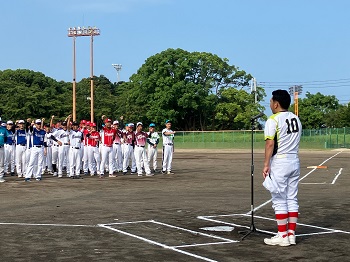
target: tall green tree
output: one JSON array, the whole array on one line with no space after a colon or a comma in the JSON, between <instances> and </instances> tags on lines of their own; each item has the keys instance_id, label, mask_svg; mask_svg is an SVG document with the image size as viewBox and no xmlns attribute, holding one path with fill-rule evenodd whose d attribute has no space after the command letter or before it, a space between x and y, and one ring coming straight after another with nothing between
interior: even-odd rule
<instances>
[{"instance_id":1,"label":"tall green tree","mask_svg":"<svg viewBox=\"0 0 350 262\"><path fill-rule=\"evenodd\" d=\"M333 95L324 95L318 92L315 94L311 94L310 92L306 92L306 97L299 100L298 104L299 112L299 116L301 121L303 125L303 128L308 129L320 128L326 126L330 127L336 125L332 119L335 112L339 109L340 105L338 99ZM291 108L294 110L294 104Z\"/></svg>"},{"instance_id":2,"label":"tall green tree","mask_svg":"<svg viewBox=\"0 0 350 262\"><path fill-rule=\"evenodd\" d=\"M234 94L239 97L243 93L248 96L247 90L251 76L244 71L228 64L228 59L223 59L213 54L202 52L190 52L180 49L168 49L147 59L136 74L132 75L129 83L125 83L120 87L123 91L118 98L118 104L122 106L128 119L146 121L154 121L159 124L163 123L166 119L172 119L176 127L187 130L201 130L214 129L222 123L221 115L232 113L233 112L223 110L217 118L217 111L223 107L217 107L218 103L225 103L232 101L232 96L225 97L226 94L225 89L236 89L241 91ZM252 112L251 108L257 111L257 107L249 99L249 103L241 104L241 112L245 111ZM224 116L235 121L242 121L231 116ZM237 122L237 126L243 126L242 122ZM249 110L244 109L243 106L249 106ZM235 97L236 100L245 99Z\"/></svg>"}]
</instances>

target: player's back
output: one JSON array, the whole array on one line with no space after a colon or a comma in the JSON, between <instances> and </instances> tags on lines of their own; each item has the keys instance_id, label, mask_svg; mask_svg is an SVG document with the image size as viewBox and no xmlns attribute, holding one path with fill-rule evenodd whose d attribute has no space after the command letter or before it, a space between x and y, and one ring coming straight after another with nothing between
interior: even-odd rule
<instances>
[{"instance_id":1,"label":"player's back","mask_svg":"<svg viewBox=\"0 0 350 262\"><path fill-rule=\"evenodd\" d=\"M271 116L266 123L265 134L265 138L271 139L275 139L275 147L274 154L298 154L299 148L299 144L302 130L302 126L298 116L297 116L291 112L283 111L284 112L279 112Z\"/></svg>"}]
</instances>

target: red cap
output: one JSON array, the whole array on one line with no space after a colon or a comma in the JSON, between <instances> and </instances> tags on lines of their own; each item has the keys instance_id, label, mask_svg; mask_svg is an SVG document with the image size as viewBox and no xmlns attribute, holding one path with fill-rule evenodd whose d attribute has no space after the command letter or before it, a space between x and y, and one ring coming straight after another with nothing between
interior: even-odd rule
<instances>
[{"instance_id":1,"label":"red cap","mask_svg":"<svg viewBox=\"0 0 350 262\"><path fill-rule=\"evenodd\" d=\"M108 119L105 120L105 123L110 122L112 122L112 120L108 118Z\"/></svg>"},{"instance_id":2,"label":"red cap","mask_svg":"<svg viewBox=\"0 0 350 262\"><path fill-rule=\"evenodd\" d=\"M86 120L82 120L81 119L80 124L86 124L88 122Z\"/></svg>"},{"instance_id":3,"label":"red cap","mask_svg":"<svg viewBox=\"0 0 350 262\"><path fill-rule=\"evenodd\" d=\"M90 123L91 128L92 127L96 127L96 123Z\"/></svg>"},{"instance_id":4,"label":"red cap","mask_svg":"<svg viewBox=\"0 0 350 262\"><path fill-rule=\"evenodd\" d=\"M89 126L91 125L91 122L90 121L86 121L86 125Z\"/></svg>"}]
</instances>

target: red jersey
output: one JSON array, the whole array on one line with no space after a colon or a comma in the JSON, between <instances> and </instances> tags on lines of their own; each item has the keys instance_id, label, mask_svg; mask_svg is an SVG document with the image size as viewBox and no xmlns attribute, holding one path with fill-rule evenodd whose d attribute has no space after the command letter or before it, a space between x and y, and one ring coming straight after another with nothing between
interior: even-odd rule
<instances>
[{"instance_id":1,"label":"red jersey","mask_svg":"<svg viewBox=\"0 0 350 262\"><path fill-rule=\"evenodd\" d=\"M84 136L84 140L83 141L84 145L88 145L88 138L85 136L90 133L88 129L85 128L80 131L82 132Z\"/></svg>"},{"instance_id":2,"label":"red jersey","mask_svg":"<svg viewBox=\"0 0 350 262\"><path fill-rule=\"evenodd\" d=\"M89 134L91 135L87 138L87 145L95 147L98 145L98 141L100 140L100 136L99 132L95 131L93 131Z\"/></svg>"},{"instance_id":3,"label":"red jersey","mask_svg":"<svg viewBox=\"0 0 350 262\"><path fill-rule=\"evenodd\" d=\"M146 132L140 131L142 132L137 132L135 133L135 137L136 145L138 145L144 147L146 145L146 141L148 136Z\"/></svg>"},{"instance_id":4,"label":"red jersey","mask_svg":"<svg viewBox=\"0 0 350 262\"><path fill-rule=\"evenodd\" d=\"M133 143L135 136L134 132L132 131L127 131L125 132L124 133L124 143L127 144L133 144Z\"/></svg>"},{"instance_id":5,"label":"red jersey","mask_svg":"<svg viewBox=\"0 0 350 262\"><path fill-rule=\"evenodd\" d=\"M101 140L102 144L107 146L111 146L113 145L113 141L115 138L116 134L116 130L111 128L109 129L105 127L104 127L101 133Z\"/></svg>"}]
</instances>

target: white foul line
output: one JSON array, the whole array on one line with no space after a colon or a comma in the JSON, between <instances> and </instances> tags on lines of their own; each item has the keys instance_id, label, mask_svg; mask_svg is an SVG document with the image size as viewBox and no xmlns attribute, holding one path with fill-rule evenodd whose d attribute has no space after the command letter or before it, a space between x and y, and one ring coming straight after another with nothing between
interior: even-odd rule
<instances>
[{"instance_id":1,"label":"white foul line","mask_svg":"<svg viewBox=\"0 0 350 262\"><path fill-rule=\"evenodd\" d=\"M175 247L168 246L166 245L152 240L136 235L120 230L101 224L99 226L125 235L144 241L150 244L156 245L161 247L187 255L193 257L206 261L213 262L219 262L215 260L214 260L201 256L185 251L184 251ZM148 222L152 222L151 220Z\"/></svg>"},{"instance_id":2,"label":"white foul line","mask_svg":"<svg viewBox=\"0 0 350 262\"><path fill-rule=\"evenodd\" d=\"M339 170L337 175L335 177L331 184L334 184L335 183L337 179L340 175L342 173L342 169L344 168L340 168L340 170Z\"/></svg>"}]
</instances>

